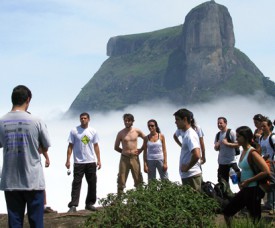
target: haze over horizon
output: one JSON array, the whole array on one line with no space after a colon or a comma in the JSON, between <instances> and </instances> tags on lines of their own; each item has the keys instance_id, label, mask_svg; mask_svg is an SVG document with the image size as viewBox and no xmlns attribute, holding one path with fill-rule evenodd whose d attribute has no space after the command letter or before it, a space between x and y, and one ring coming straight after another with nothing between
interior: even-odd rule
<instances>
[{"instance_id":1,"label":"haze over horizon","mask_svg":"<svg viewBox=\"0 0 275 228\"><path fill-rule=\"evenodd\" d=\"M127 112L132 113L135 118L134 126L142 130L145 134L149 133L147 126L147 121L152 118L156 119L160 127L161 131L165 136L166 140L168 159L168 172L170 181L180 181L178 167L180 152L180 147L174 142L173 137L176 127L173 113L182 107L173 105L164 101L147 102L137 105L130 106L124 110L101 113L97 113L91 112L91 120L90 125L97 130L100 138L99 144L101 152L102 168L98 172L98 184L97 186L98 198L106 197L108 193L116 193L117 184L116 184L120 154L113 150L116 135L124 126L122 118L123 114ZM206 147L206 163L202 166L204 180L216 183L216 175L218 166L217 161L218 152L214 151L213 147L215 135L218 131L216 122L219 116L225 116L228 120L228 127L234 130L241 125L246 125L254 129L252 117L258 113L269 116L273 121L275 117L275 113L274 98L267 98L263 101L259 100L259 96L244 97L238 96L227 98L207 103L191 105L186 107L193 112L197 124L201 126L205 135L204 139ZM46 113L41 118L45 121L48 127L52 145L49 149L49 155L51 163L49 168L44 168L48 205L59 212L66 212L68 209L67 205L70 199L72 175L67 176L67 170L65 166L67 146L68 144L67 140L71 129L80 124L78 116L72 119L62 119L57 116L47 116ZM78 210L83 210L85 206L85 200L87 188L85 177L83 182ZM0 213L7 213L5 204L4 193L0 190ZM133 181L130 173L126 185L127 189L133 188ZM142 154L140 157L143 176L147 184L147 176L143 171ZM237 190L236 186L232 186L235 192ZM2 162L2 156L0 156L0 165ZM44 165L44 160L42 157L42 165ZM71 157L71 164L74 162ZM141 140L138 145L141 146ZM30 108L33 106L31 102Z\"/></svg>"},{"instance_id":2,"label":"haze over horizon","mask_svg":"<svg viewBox=\"0 0 275 228\"><path fill-rule=\"evenodd\" d=\"M0 39L0 70L2 82L0 86L0 116L10 109L10 97L11 91L17 84L25 84L33 91L33 112L41 114L47 112L49 116L55 113L65 113L82 88L92 77L107 58L106 53L106 46L109 39L113 36L148 32L183 24L185 17L191 9L204 2L203 0L177 0L171 1L167 0L157 1L134 0L130 1L123 0L116 2L108 0L102 1L52 0L1 0L0 5L0 31L2 35ZM275 16L273 12L274 1L268 0L262 2L245 0L239 1L216 0L216 3L221 4L227 7L233 21L236 44L235 47L245 53L265 75L275 81L275 68L273 67L275 58L275 32L273 28L275 23Z\"/></svg>"}]
</instances>

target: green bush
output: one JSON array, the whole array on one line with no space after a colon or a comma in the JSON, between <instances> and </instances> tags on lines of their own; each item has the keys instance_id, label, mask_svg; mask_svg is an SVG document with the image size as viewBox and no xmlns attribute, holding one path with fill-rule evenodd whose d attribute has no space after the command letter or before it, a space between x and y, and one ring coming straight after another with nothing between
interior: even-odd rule
<instances>
[{"instance_id":1,"label":"green bush","mask_svg":"<svg viewBox=\"0 0 275 228\"><path fill-rule=\"evenodd\" d=\"M194 190L188 186L183 186L177 182L163 181L151 181L148 185L144 184L135 189L130 190L120 196L114 194L110 194L105 198L100 200L100 203L104 208L90 215L92 216L85 222L85 227L198 227L213 227L215 223L215 214L214 212L218 206L215 200Z\"/></svg>"}]
</instances>

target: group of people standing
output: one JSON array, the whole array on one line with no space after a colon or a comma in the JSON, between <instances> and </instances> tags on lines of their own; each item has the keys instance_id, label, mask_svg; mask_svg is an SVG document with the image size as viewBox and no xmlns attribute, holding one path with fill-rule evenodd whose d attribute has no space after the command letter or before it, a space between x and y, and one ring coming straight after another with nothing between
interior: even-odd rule
<instances>
[{"instance_id":1,"label":"group of people standing","mask_svg":"<svg viewBox=\"0 0 275 228\"><path fill-rule=\"evenodd\" d=\"M261 219L261 202L266 192L260 187L259 182L274 175L268 165L268 163L274 166L274 157L275 135L272 134L273 126L272 122L269 118L257 113L253 118L256 129L253 134L251 129L246 126L242 126L236 129L236 138L238 145L243 149L240 155L239 163L240 171L234 163L239 179L239 184L240 190L230 202L224 210L223 213L228 226L230 226L232 218L236 213L246 207L255 224ZM274 196L275 186L270 184L267 194L267 199L264 206L266 209L270 210L269 214L274 214L274 205L275 207ZM227 144L232 147L237 147L232 143ZM266 160L269 160L267 164Z\"/></svg>"},{"instance_id":2,"label":"group of people standing","mask_svg":"<svg viewBox=\"0 0 275 228\"><path fill-rule=\"evenodd\" d=\"M160 131L157 121L153 119L148 120L147 125L150 133L146 136L140 129L133 127L134 117L132 114L126 113L123 117L125 128L118 133L116 138L114 148L117 152L121 153L117 183L118 184L117 193L121 194L126 186L126 183L129 172L131 171L134 181L134 185L135 187L142 183L143 179L140 165L139 154L143 153L144 172L148 174L148 180L156 179L156 172L157 170L161 179L168 179L167 153L166 149L165 136ZM205 162L205 154L201 155L201 147L200 142L204 142L199 138L198 133L190 126L193 120L193 113L186 109L181 109L174 113L176 124L178 129L174 135L176 142L182 147L180 158L179 170L183 185L184 184L190 184L195 190L200 190L202 179L202 172L200 158L202 158L202 162ZM138 138L143 139L143 143L140 149L138 146ZM203 136L203 134L199 127L197 127L198 132ZM177 138L180 136L182 137L182 142Z\"/></svg>"},{"instance_id":3,"label":"group of people standing","mask_svg":"<svg viewBox=\"0 0 275 228\"><path fill-rule=\"evenodd\" d=\"M51 145L47 128L44 122L27 112L32 96L31 92L26 86L20 85L13 89L12 96L12 110L0 119L0 148L3 147L3 168L0 189L4 190L10 227L22 227L26 204L27 206L29 223L31 227L43 227L44 202L45 198L45 184L41 159L41 153L46 157L46 167L51 163L47 152ZM260 114L254 116L254 121L256 128L254 135L250 128L245 126L240 127L235 131L227 128L227 121L225 117L219 117L217 123L219 130L214 141L214 149L219 152L218 159L218 180L223 179L229 183L229 170L233 169L238 173L240 190L224 210L224 214L227 224L230 225L232 216L246 206L255 222L261 218L261 200L264 194L258 185L258 181L270 175L270 171L264 159L274 160L274 149L270 144L269 137L275 145L275 137L272 133L272 121ZM122 194L124 190L129 173L131 171L135 187L143 183L139 155L143 152L144 172L148 174L148 180L156 179L157 170L161 179L168 179L168 169L165 136L161 132L156 120L152 119L147 121L149 134L145 135L140 129L133 127L134 117L131 113L123 114L124 128L117 134L114 145L114 150L121 154L120 158L117 182L117 193ZM71 194L71 200L68 205L70 213L76 212L79 201L82 181L84 174L88 184L88 188L85 203L85 210L95 211L97 176L97 170L101 168L101 163L98 132L89 126L90 118L89 114L85 112L80 114L80 125L72 129L68 139L67 158L65 164L67 170L71 168L70 158L73 153L73 178ZM204 134L201 128L195 122L193 113L187 109L180 109L174 113L175 122L177 129L174 135L174 140L181 148L179 163L179 172L183 185L188 185L197 191L201 191L202 180L202 164L206 163L205 147L203 138ZM274 200L269 193L265 206L274 209ZM260 171L256 175L250 165L251 163L257 166ZM242 147L238 165L236 158L238 147ZM138 138L143 140L142 146L138 148Z\"/></svg>"}]
</instances>

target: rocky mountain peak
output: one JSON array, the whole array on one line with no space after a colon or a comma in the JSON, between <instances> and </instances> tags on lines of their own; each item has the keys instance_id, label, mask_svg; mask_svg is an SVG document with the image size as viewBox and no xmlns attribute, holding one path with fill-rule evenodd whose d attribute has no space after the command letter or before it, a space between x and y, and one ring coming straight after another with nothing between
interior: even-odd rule
<instances>
[{"instance_id":1,"label":"rocky mountain peak","mask_svg":"<svg viewBox=\"0 0 275 228\"><path fill-rule=\"evenodd\" d=\"M194 8L187 14L183 25L167 28L152 32L113 37L109 39L107 46L107 53L109 57L102 65L98 71L84 87L70 107L70 111L77 110L107 110L122 109L129 105L152 99L167 99L177 104L186 105L191 103L206 102L217 97L241 94L251 94L251 88L255 91L267 92L275 97L275 84L262 74L252 61L243 53L235 47L235 39L232 20L227 8L213 1L208 1Z\"/></svg>"}]
</instances>

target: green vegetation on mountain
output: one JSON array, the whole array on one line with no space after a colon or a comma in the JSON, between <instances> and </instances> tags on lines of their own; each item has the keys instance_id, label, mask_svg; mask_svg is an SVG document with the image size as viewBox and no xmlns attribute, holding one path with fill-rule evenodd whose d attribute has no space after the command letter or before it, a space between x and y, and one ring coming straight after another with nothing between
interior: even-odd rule
<instances>
[{"instance_id":1,"label":"green vegetation on mountain","mask_svg":"<svg viewBox=\"0 0 275 228\"><path fill-rule=\"evenodd\" d=\"M206 102L217 97L236 95L246 95L261 91L275 97L275 84L261 73L261 72L247 56L235 47L235 40L232 20L227 8L211 0L196 7L186 16L184 24L152 32L131 35L111 37L107 45L107 53L109 57L102 65L98 71L83 88L70 107L69 111L106 110L113 110L122 109L132 104L136 104L140 102L164 98L174 103L185 105L192 103Z\"/></svg>"}]
</instances>

